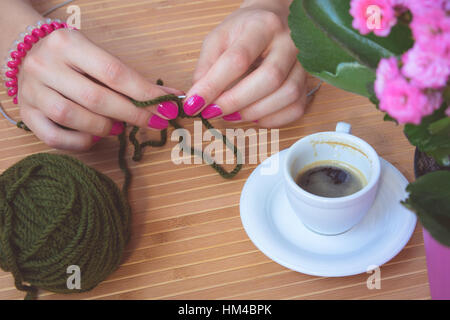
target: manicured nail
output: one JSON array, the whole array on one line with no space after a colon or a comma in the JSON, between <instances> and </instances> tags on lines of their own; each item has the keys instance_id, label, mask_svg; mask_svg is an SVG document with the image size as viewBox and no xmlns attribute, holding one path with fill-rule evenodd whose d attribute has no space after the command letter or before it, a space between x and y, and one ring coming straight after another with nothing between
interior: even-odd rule
<instances>
[{"instance_id":1,"label":"manicured nail","mask_svg":"<svg viewBox=\"0 0 450 320\"><path fill-rule=\"evenodd\" d=\"M97 136L93 136L92 140L93 140L94 143L96 143L102 139L101 137Z\"/></svg>"},{"instance_id":2,"label":"manicured nail","mask_svg":"<svg viewBox=\"0 0 450 320\"><path fill-rule=\"evenodd\" d=\"M223 112L219 106L215 104L209 104L201 113L201 114L204 119L208 119L216 117L222 115Z\"/></svg>"},{"instance_id":3,"label":"manicured nail","mask_svg":"<svg viewBox=\"0 0 450 320\"><path fill-rule=\"evenodd\" d=\"M150 119L148 125L151 128L160 130L164 129L168 127L168 121L156 115L153 115Z\"/></svg>"},{"instance_id":4,"label":"manicured nail","mask_svg":"<svg viewBox=\"0 0 450 320\"><path fill-rule=\"evenodd\" d=\"M177 118L178 114L178 106L174 103L170 101L166 101L159 104L157 109L160 114L168 118L169 119L173 119Z\"/></svg>"},{"instance_id":5,"label":"manicured nail","mask_svg":"<svg viewBox=\"0 0 450 320\"><path fill-rule=\"evenodd\" d=\"M120 135L123 131L124 130L124 126L123 122L117 121L115 122L114 122L111 130L109 134L109 135L114 136Z\"/></svg>"},{"instance_id":6,"label":"manicured nail","mask_svg":"<svg viewBox=\"0 0 450 320\"><path fill-rule=\"evenodd\" d=\"M224 116L223 119L227 121L240 121L242 119L240 113L238 112L234 112L234 113Z\"/></svg>"},{"instance_id":7,"label":"manicured nail","mask_svg":"<svg viewBox=\"0 0 450 320\"><path fill-rule=\"evenodd\" d=\"M183 107L186 114L191 116L193 115L204 106L205 102L205 101L202 97L197 95L193 95L186 100Z\"/></svg>"}]
</instances>

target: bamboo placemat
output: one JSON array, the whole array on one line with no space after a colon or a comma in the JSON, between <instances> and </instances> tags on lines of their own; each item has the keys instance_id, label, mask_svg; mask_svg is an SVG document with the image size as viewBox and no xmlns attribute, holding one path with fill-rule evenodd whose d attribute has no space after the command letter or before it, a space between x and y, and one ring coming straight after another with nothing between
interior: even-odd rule
<instances>
[{"instance_id":1,"label":"bamboo placemat","mask_svg":"<svg viewBox=\"0 0 450 320\"><path fill-rule=\"evenodd\" d=\"M104 282L89 293L66 295L41 292L40 299L430 299L421 227L417 227L407 246L393 259L381 267L381 290L369 290L366 285L368 274L339 278L325 278L309 276L291 271L270 260L254 246L247 236L240 221L239 210L240 192L247 178L256 165L246 164L238 176L231 180L224 180L207 165L176 165L171 162L170 153L176 142L169 142L164 148L146 149L143 161L130 164L134 177L131 192L131 202L133 209L133 235L123 265ZM151 81L161 78L170 86L187 91L191 84L191 78L200 50L203 37L241 4L239 0L128 0L77 0L74 4L81 7L81 29L88 37L138 70ZM280 150L287 148L303 136L320 131L333 130L337 120L352 123L354 133L374 146L380 155L397 167L409 180L413 180L413 147L409 145L402 132L402 128L390 122L384 122L382 114L366 99L325 84L318 93L302 119L280 130ZM11 126L6 120L0 119L0 172L27 156L37 152L55 152L30 134ZM117 165L118 142L113 138L106 138L87 153L69 153L114 179L118 184L122 184L122 174ZM11 275L0 271L0 299L21 299L25 295L15 289ZM1 102L12 117L19 118L18 108L14 106L2 86L0 93ZM61 2L40 0L34 2L41 12ZM51 17L65 19L68 15L64 7L52 13ZM230 125L219 120L212 123L220 129ZM187 129L193 130L192 120L183 122ZM246 130L255 126L246 123L238 126ZM312 87L315 80L311 78L308 86Z\"/></svg>"}]
</instances>

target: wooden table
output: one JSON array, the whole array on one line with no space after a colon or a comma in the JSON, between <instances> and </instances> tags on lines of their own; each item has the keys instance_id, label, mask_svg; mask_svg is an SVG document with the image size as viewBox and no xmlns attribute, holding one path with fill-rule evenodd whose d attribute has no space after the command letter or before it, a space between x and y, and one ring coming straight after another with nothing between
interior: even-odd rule
<instances>
[{"instance_id":1,"label":"wooden table","mask_svg":"<svg viewBox=\"0 0 450 320\"><path fill-rule=\"evenodd\" d=\"M131 193L131 202L133 210L133 234L122 266L105 281L92 291L84 294L62 295L41 291L40 299L319 299L430 299L421 226L417 227L407 246L395 258L381 267L381 290L369 290L366 285L369 274L338 278L325 278L306 275L289 270L270 260L254 246L244 231L239 214L239 200L242 187L256 165L246 164L238 176L231 180L224 180L207 165L174 165L169 155L176 142L169 142L164 148L146 149L143 161L135 163L128 159L134 175ZM239 0L77 0L74 4L81 6L81 29L89 38L119 57L152 81L162 77L167 85L187 91L191 84L191 78L204 36L241 4ZM311 133L334 129L337 120L352 123L354 133L372 144L380 155L392 163L411 181L413 177L413 148L404 137L401 127L382 120L383 116L367 99L348 93L329 85L323 85L302 119L280 130L280 149L287 148L300 138ZM55 152L30 134L18 129L2 118L0 124L0 173L24 157L37 152ZM71 154L111 177L120 185L123 178L117 164L118 142L113 138L106 138L88 152ZM14 288L12 275L0 271L0 299L20 299L25 295ZM19 112L1 87L0 96L1 102L12 117L18 119ZM41 12L62 1L34 1ZM50 17L66 19L68 15L63 7L52 13ZM227 126L221 121L213 121L219 129ZM183 122L188 129L193 129L191 120ZM245 129L254 127L253 123L238 126ZM311 78L310 87L317 81Z\"/></svg>"}]
</instances>

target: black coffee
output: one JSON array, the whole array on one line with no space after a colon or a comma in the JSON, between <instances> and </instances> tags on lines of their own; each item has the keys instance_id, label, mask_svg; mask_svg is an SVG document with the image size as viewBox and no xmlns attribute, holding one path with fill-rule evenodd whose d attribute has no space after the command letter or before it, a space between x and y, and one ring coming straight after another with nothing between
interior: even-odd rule
<instances>
[{"instance_id":1,"label":"black coffee","mask_svg":"<svg viewBox=\"0 0 450 320\"><path fill-rule=\"evenodd\" d=\"M335 161L327 163L322 162L318 163L314 163L301 170L296 179L296 183L303 189L311 193L319 196L332 198L348 196L361 190L366 184L364 176L355 168L345 164Z\"/></svg>"}]
</instances>

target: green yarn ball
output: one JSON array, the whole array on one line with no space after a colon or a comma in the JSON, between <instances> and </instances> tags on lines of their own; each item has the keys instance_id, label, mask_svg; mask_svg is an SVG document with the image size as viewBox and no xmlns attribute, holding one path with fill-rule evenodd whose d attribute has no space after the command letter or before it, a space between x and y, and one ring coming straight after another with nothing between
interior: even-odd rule
<instances>
[{"instance_id":1,"label":"green yarn ball","mask_svg":"<svg viewBox=\"0 0 450 320\"><path fill-rule=\"evenodd\" d=\"M13 274L17 289L27 291L27 298L36 298L37 288L59 293L71 293L91 290L117 268L121 262L125 246L128 241L130 233L130 209L126 198L111 179L70 156L42 153L27 157L5 171L0 177L0 268ZM81 273L81 289L68 289L67 282L69 277L68 266L79 266Z\"/></svg>"}]
</instances>

